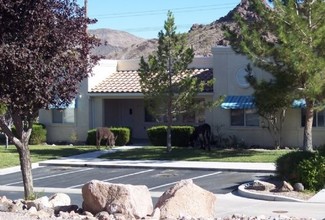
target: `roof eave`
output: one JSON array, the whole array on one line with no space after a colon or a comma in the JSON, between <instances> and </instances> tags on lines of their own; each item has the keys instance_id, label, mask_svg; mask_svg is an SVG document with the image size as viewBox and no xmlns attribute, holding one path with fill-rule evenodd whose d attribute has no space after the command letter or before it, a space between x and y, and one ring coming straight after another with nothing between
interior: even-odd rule
<instances>
[{"instance_id":1,"label":"roof eave","mask_svg":"<svg viewBox=\"0 0 325 220\"><path fill-rule=\"evenodd\" d=\"M133 96L131 97L138 97L142 98L144 97L143 93L137 92L118 92L114 93L110 92L88 92L88 95L91 97L118 97L120 98ZM213 92L201 92L203 93L198 93L197 97L198 96L213 96Z\"/></svg>"},{"instance_id":2,"label":"roof eave","mask_svg":"<svg viewBox=\"0 0 325 220\"><path fill-rule=\"evenodd\" d=\"M137 92L118 92L114 93L108 92L88 92L88 95L91 97L114 97L118 98L129 97L137 97L142 98L144 97L143 93Z\"/></svg>"}]
</instances>

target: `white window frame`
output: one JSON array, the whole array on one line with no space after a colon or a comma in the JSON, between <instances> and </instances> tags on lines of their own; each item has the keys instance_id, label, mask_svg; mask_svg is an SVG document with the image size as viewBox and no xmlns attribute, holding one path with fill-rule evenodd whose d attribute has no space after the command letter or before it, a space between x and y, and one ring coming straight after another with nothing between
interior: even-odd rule
<instances>
[{"instance_id":1,"label":"white window frame","mask_svg":"<svg viewBox=\"0 0 325 220\"><path fill-rule=\"evenodd\" d=\"M260 122L260 118L258 114L256 109L230 109L230 125L234 127L259 127ZM241 123L234 124L233 117L234 110L235 111L240 111L242 112L243 122ZM248 120L250 115L257 118L257 121L255 123L251 124L247 123L250 121Z\"/></svg>"}]
</instances>

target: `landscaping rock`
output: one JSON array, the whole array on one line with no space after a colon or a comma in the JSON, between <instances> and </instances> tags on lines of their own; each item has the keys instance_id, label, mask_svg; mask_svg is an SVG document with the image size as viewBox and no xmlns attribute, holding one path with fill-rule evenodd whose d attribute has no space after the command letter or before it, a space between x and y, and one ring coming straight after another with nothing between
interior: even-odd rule
<instances>
[{"instance_id":1,"label":"landscaping rock","mask_svg":"<svg viewBox=\"0 0 325 220\"><path fill-rule=\"evenodd\" d=\"M304 185L301 183L295 183L293 187L295 191L300 192L304 191Z\"/></svg>"},{"instance_id":2,"label":"landscaping rock","mask_svg":"<svg viewBox=\"0 0 325 220\"><path fill-rule=\"evenodd\" d=\"M285 181L283 181L275 191L280 192L289 192L294 190L294 189L291 184Z\"/></svg>"},{"instance_id":3,"label":"landscaping rock","mask_svg":"<svg viewBox=\"0 0 325 220\"><path fill-rule=\"evenodd\" d=\"M259 191L270 191L276 188L275 184L273 184L271 183L258 180L254 180L252 184L249 185L245 188Z\"/></svg>"},{"instance_id":4,"label":"landscaping rock","mask_svg":"<svg viewBox=\"0 0 325 220\"><path fill-rule=\"evenodd\" d=\"M47 208L51 208L52 206L53 205L49 202L49 198L47 196L43 196L43 197L38 198L34 200L30 200L26 201L26 205L28 210L32 208L33 207L34 207L38 210L37 211Z\"/></svg>"},{"instance_id":5,"label":"landscaping rock","mask_svg":"<svg viewBox=\"0 0 325 220\"><path fill-rule=\"evenodd\" d=\"M194 184L192 180L182 180L165 192L159 199L155 207L160 209L160 219L213 219L216 215L216 204L217 200L214 194Z\"/></svg>"},{"instance_id":6,"label":"landscaping rock","mask_svg":"<svg viewBox=\"0 0 325 220\"><path fill-rule=\"evenodd\" d=\"M13 204L14 205L11 200L9 200L5 197L7 196L3 196L1 197L0 198L0 212L9 212L12 208Z\"/></svg>"},{"instance_id":7,"label":"landscaping rock","mask_svg":"<svg viewBox=\"0 0 325 220\"><path fill-rule=\"evenodd\" d=\"M84 185L82 188L83 204L83 209L90 212L95 215L102 211L106 211L110 214L120 213L127 217L127 219L138 218L143 218L148 215L152 214L153 210L152 198L148 189L146 186L142 185L137 186L120 184L114 184L100 181L96 180L92 180Z\"/></svg>"},{"instance_id":8,"label":"landscaping rock","mask_svg":"<svg viewBox=\"0 0 325 220\"><path fill-rule=\"evenodd\" d=\"M48 200L51 205L51 207L63 206L67 206L71 205L71 200L69 196L70 195L68 195L64 193L57 193L55 194L51 196L50 196Z\"/></svg>"}]
</instances>

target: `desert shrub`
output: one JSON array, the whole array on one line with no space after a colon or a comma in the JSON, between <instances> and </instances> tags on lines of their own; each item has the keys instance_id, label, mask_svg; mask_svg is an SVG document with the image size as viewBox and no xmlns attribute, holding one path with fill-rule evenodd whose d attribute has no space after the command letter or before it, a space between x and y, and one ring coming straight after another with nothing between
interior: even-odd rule
<instances>
[{"instance_id":1,"label":"desert shrub","mask_svg":"<svg viewBox=\"0 0 325 220\"><path fill-rule=\"evenodd\" d=\"M279 177L287 181L291 182L295 182L299 181L298 165L301 161L306 160L314 156L313 152L298 151L294 151L286 154L280 157L276 160L276 172Z\"/></svg>"},{"instance_id":2,"label":"desert shrub","mask_svg":"<svg viewBox=\"0 0 325 220\"><path fill-rule=\"evenodd\" d=\"M44 125L40 123L34 123L32 129L32 131L29 142L30 145L36 145L41 144L45 142L46 142L46 138L47 132L45 125ZM12 131L16 136L16 131L15 127L12 127Z\"/></svg>"},{"instance_id":3,"label":"desert shrub","mask_svg":"<svg viewBox=\"0 0 325 220\"><path fill-rule=\"evenodd\" d=\"M109 129L114 133L115 138L117 135L117 139L115 143L116 146L123 146L129 143L131 136L130 138L131 133L130 129L125 127L114 127ZM88 133L86 143L88 145L96 145L96 129L92 129L88 131ZM102 140L101 143L101 145L105 145L106 144L106 140Z\"/></svg>"},{"instance_id":4,"label":"desert shrub","mask_svg":"<svg viewBox=\"0 0 325 220\"><path fill-rule=\"evenodd\" d=\"M310 190L317 191L322 189L325 185L325 157L320 155L317 153L310 158L302 160L298 165L297 170L299 178L299 182L303 183L306 188Z\"/></svg>"},{"instance_id":5,"label":"desert shrub","mask_svg":"<svg viewBox=\"0 0 325 220\"><path fill-rule=\"evenodd\" d=\"M187 147L190 139L190 135L192 134L194 130L194 126L172 126L171 129L171 142L172 146ZM155 127L148 128L147 131L148 136L150 141L152 145L157 146L166 146L167 142L167 126L153 126Z\"/></svg>"}]
</instances>

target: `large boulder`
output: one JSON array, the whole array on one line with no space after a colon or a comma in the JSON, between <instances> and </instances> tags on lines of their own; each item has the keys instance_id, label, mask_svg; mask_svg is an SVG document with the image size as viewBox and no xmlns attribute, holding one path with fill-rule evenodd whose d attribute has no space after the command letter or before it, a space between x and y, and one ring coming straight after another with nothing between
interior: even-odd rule
<instances>
[{"instance_id":1,"label":"large boulder","mask_svg":"<svg viewBox=\"0 0 325 220\"><path fill-rule=\"evenodd\" d=\"M95 215L102 211L106 211L110 214L116 214L120 213L129 218L127 219L138 218L143 218L153 213L153 206L152 199L150 193L148 189L145 185L134 185L114 184L96 180L92 180L84 185L82 188L83 203L82 205L84 210L90 212Z\"/></svg>"},{"instance_id":2,"label":"large boulder","mask_svg":"<svg viewBox=\"0 0 325 220\"><path fill-rule=\"evenodd\" d=\"M49 202L49 198L46 196L42 196L44 197L40 197L34 200L30 200L26 201L27 210L28 209L29 209L33 207L34 207L38 210L37 211L44 209L51 208L52 206L53 205Z\"/></svg>"},{"instance_id":3,"label":"large boulder","mask_svg":"<svg viewBox=\"0 0 325 220\"><path fill-rule=\"evenodd\" d=\"M72 205L71 204L71 200L69 196L70 195L68 195L64 193L57 193L55 194L51 196L50 196L48 200L51 205L51 207L66 206Z\"/></svg>"},{"instance_id":4,"label":"large boulder","mask_svg":"<svg viewBox=\"0 0 325 220\"><path fill-rule=\"evenodd\" d=\"M275 189L276 187L276 185L272 183L267 182L258 180L254 180L253 183L252 183L245 188L248 189L260 191L270 191Z\"/></svg>"},{"instance_id":5,"label":"large boulder","mask_svg":"<svg viewBox=\"0 0 325 220\"><path fill-rule=\"evenodd\" d=\"M165 192L159 199L155 207L160 209L160 219L180 219L184 218L205 219L214 219L216 215L216 204L217 200L214 194L194 184L192 180L182 180Z\"/></svg>"},{"instance_id":6,"label":"large boulder","mask_svg":"<svg viewBox=\"0 0 325 220\"><path fill-rule=\"evenodd\" d=\"M285 181L282 181L279 186L279 187L274 190L277 192L290 192L294 190L294 189L291 184Z\"/></svg>"}]
</instances>

